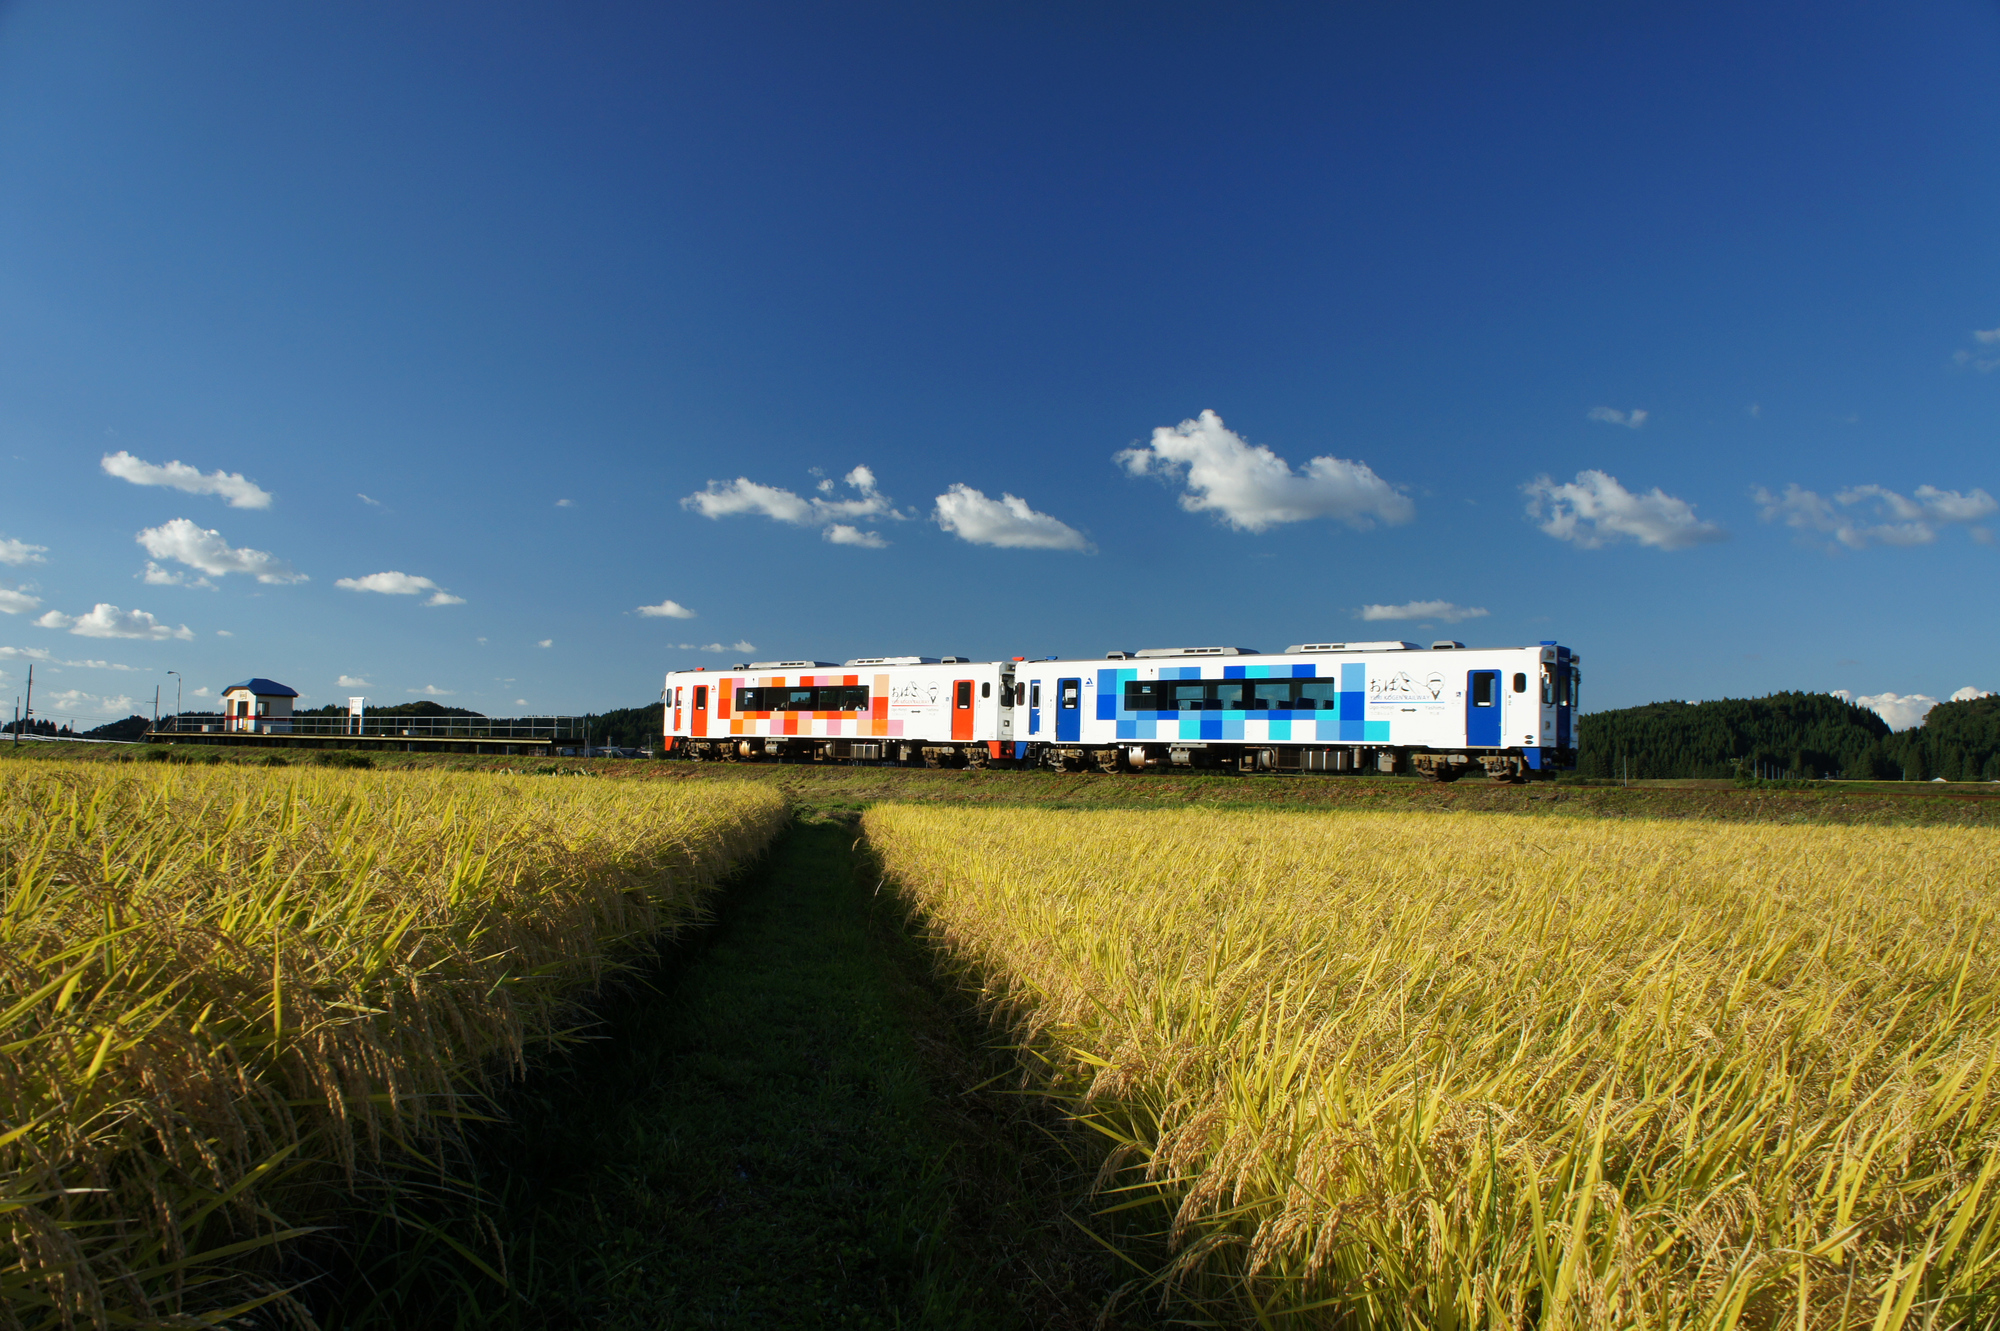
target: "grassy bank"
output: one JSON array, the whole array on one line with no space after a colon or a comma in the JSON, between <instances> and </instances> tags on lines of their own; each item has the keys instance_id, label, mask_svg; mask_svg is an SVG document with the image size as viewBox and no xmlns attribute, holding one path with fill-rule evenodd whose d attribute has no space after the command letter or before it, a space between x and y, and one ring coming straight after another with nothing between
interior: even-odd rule
<instances>
[{"instance_id":1,"label":"grassy bank","mask_svg":"<svg viewBox=\"0 0 2000 1331\"><path fill-rule=\"evenodd\" d=\"M442 1126L479 1105L486 1074L507 1068L569 1021L569 1001L653 938L699 919L715 881L758 854L788 817L777 791L746 785L688 788L476 775L33 763L1 768L0 1037L0 1311L15 1324L98 1324L217 1312L285 1296L268 1278L278 1254L379 1159L426 1150Z\"/></svg>"},{"instance_id":2,"label":"grassy bank","mask_svg":"<svg viewBox=\"0 0 2000 1331\"><path fill-rule=\"evenodd\" d=\"M1016 1033L1044 1090L1115 1141L1110 1197L1161 1203L1178 1257L1160 1276L1231 1296L1244 1320L1391 1327L1969 1326L1990 1324L2000 1292L2000 991L1992 933L2000 898L2000 841L1987 829L1861 829L1357 813L1340 816L939 809L875 807L863 824L886 868Z\"/></svg>"},{"instance_id":3,"label":"grassy bank","mask_svg":"<svg viewBox=\"0 0 2000 1331\"><path fill-rule=\"evenodd\" d=\"M370 756L378 770L590 775L624 782L768 782L802 805L856 809L881 801L1065 808L1187 808L1408 810L1422 812L1505 812L1552 817L1697 819L1706 821L1831 823L1864 826L2000 826L2000 785L1990 783L1824 782L1802 789L1773 784L1747 790L1722 780L1583 782L1570 778L1518 787L1476 778L1444 785L1410 777L1228 774L1192 772L1121 774L835 766L770 762L701 764L678 761L381 753ZM115 764L149 760L146 747L48 744L22 746L18 754L28 762L55 760ZM286 751L187 746L173 757L198 762L312 764L333 751ZM0 762L15 754L12 747L0 743Z\"/></svg>"}]
</instances>

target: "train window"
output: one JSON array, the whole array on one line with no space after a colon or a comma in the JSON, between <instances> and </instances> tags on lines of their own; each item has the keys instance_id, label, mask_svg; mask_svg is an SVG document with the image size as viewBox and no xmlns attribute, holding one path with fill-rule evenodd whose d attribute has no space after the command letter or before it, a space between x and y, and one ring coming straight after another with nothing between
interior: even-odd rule
<instances>
[{"instance_id":1,"label":"train window","mask_svg":"<svg viewBox=\"0 0 2000 1331\"><path fill-rule=\"evenodd\" d=\"M990 682L982 682L980 688L980 696L983 698L991 698L992 687Z\"/></svg>"},{"instance_id":2,"label":"train window","mask_svg":"<svg viewBox=\"0 0 2000 1331\"><path fill-rule=\"evenodd\" d=\"M1574 709L1580 710L1580 690L1581 678L1579 669L1572 667L1570 673L1570 706Z\"/></svg>"},{"instance_id":3,"label":"train window","mask_svg":"<svg viewBox=\"0 0 2000 1331\"><path fill-rule=\"evenodd\" d=\"M999 690L1000 705L1004 708L1011 708L1015 702L1015 687L1003 682Z\"/></svg>"},{"instance_id":4,"label":"train window","mask_svg":"<svg viewBox=\"0 0 2000 1331\"><path fill-rule=\"evenodd\" d=\"M788 687L740 687L736 690L735 707L738 712L820 711L866 711L869 706L868 686L848 686Z\"/></svg>"},{"instance_id":5,"label":"train window","mask_svg":"<svg viewBox=\"0 0 2000 1331\"><path fill-rule=\"evenodd\" d=\"M1556 700L1553 670L1551 666L1544 664L1541 669L1541 700L1544 705L1553 705Z\"/></svg>"},{"instance_id":6,"label":"train window","mask_svg":"<svg viewBox=\"0 0 2000 1331\"><path fill-rule=\"evenodd\" d=\"M1525 693L1527 689L1527 677L1525 673L1517 672L1513 676L1512 688L1515 693Z\"/></svg>"},{"instance_id":7,"label":"train window","mask_svg":"<svg viewBox=\"0 0 2000 1331\"><path fill-rule=\"evenodd\" d=\"M1483 671L1473 671L1472 676L1472 704L1476 707L1491 707L1495 705L1495 686L1497 679L1497 672Z\"/></svg>"},{"instance_id":8,"label":"train window","mask_svg":"<svg viewBox=\"0 0 2000 1331\"><path fill-rule=\"evenodd\" d=\"M1294 709L1337 709L1339 704L1339 684L1337 680L1329 678L1293 680L1297 691L1293 705Z\"/></svg>"},{"instance_id":9,"label":"train window","mask_svg":"<svg viewBox=\"0 0 2000 1331\"><path fill-rule=\"evenodd\" d=\"M1240 681L1219 682L1212 686L1216 690L1210 707L1218 707L1224 710L1245 710L1248 691L1246 684Z\"/></svg>"},{"instance_id":10,"label":"train window","mask_svg":"<svg viewBox=\"0 0 2000 1331\"><path fill-rule=\"evenodd\" d=\"M955 692L955 708L960 709L968 709L972 707L972 681L957 681Z\"/></svg>"},{"instance_id":11,"label":"train window","mask_svg":"<svg viewBox=\"0 0 2000 1331\"><path fill-rule=\"evenodd\" d=\"M706 711L707 705L708 685L693 686L693 708L697 711Z\"/></svg>"},{"instance_id":12,"label":"train window","mask_svg":"<svg viewBox=\"0 0 2000 1331\"><path fill-rule=\"evenodd\" d=\"M1080 704L1080 685L1076 682L1070 681L1061 683L1059 706L1063 709L1077 709Z\"/></svg>"},{"instance_id":13,"label":"train window","mask_svg":"<svg viewBox=\"0 0 2000 1331\"><path fill-rule=\"evenodd\" d=\"M1291 707L1294 693L1293 680L1255 682L1251 687L1251 695L1247 701L1249 707L1259 710L1283 710Z\"/></svg>"},{"instance_id":14,"label":"train window","mask_svg":"<svg viewBox=\"0 0 2000 1331\"><path fill-rule=\"evenodd\" d=\"M1227 710L1338 710L1340 685L1336 679L1296 679L1241 681L1232 680L1126 681L1123 700L1124 710L1137 712Z\"/></svg>"},{"instance_id":15,"label":"train window","mask_svg":"<svg viewBox=\"0 0 2000 1331\"><path fill-rule=\"evenodd\" d=\"M1017 683L1014 688L1014 699L1017 704L1025 704L1027 687L1025 683Z\"/></svg>"},{"instance_id":16,"label":"train window","mask_svg":"<svg viewBox=\"0 0 2000 1331\"><path fill-rule=\"evenodd\" d=\"M1041 681L1037 680L1030 683L1029 704L1032 708L1041 706Z\"/></svg>"},{"instance_id":17,"label":"train window","mask_svg":"<svg viewBox=\"0 0 2000 1331\"><path fill-rule=\"evenodd\" d=\"M1571 672L1567 670L1559 670L1556 674L1557 704L1561 706L1571 706Z\"/></svg>"}]
</instances>

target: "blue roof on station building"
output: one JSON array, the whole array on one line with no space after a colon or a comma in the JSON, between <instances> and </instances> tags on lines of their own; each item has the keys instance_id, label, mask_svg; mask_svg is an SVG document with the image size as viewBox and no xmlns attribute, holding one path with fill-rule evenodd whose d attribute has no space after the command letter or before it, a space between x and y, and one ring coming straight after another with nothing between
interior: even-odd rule
<instances>
[{"instance_id":1,"label":"blue roof on station building","mask_svg":"<svg viewBox=\"0 0 2000 1331\"><path fill-rule=\"evenodd\" d=\"M270 679L259 677L254 677L245 681L227 686L222 692L226 693L238 689L246 689L258 696L276 696L299 697L298 691Z\"/></svg>"}]
</instances>

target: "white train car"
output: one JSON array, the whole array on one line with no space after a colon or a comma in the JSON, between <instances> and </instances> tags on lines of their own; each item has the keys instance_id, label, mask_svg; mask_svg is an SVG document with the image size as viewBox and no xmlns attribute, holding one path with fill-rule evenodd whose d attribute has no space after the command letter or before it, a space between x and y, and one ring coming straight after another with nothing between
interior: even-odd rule
<instances>
[{"instance_id":1,"label":"white train car","mask_svg":"<svg viewBox=\"0 0 2000 1331\"><path fill-rule=\"evenodd\" d=\"M1532 779L1574 766L1581 658L1553 640L1531 647L1468 649L1458 642L1303 643L1271 655L1233 646L1109 652L1104 659L974 662L962 658L880 657L843 662L782 661L668 673L665 680L664 741L669 755L693 759L888 762L933 766L1047 766L1062 770L1138 771L1179 767L1306 772L1410 772L1448 781L1475 769L1505 780Z\"/></svg>"},{"instance_id":2,"label":"white train car","mask_svg":"<svg viewBox=\"0 0 2000 1331\"><path fill-rule=\"evenodd\" d=\"M1181 766L1253 770L1414 772L1448 781L1475 768L1508 780L1528 779L1573 766L1580 658L1552 640L1532 647L1469 650L1458 642L1387 642L1298 644L1277 655L1230 647L1181 648L1109 653L1105 659L1022 662L1015 670L1017 750L1066 771L1092 766L1105 771Z\"/></svg>"},{"instance_id":3,"label":"white train car","mask_svg":"<svg viewBox=\"0 0 2000 1331\"><path fill-rule=\"evenodd\" d=\"M1012 663L910 656L853 659L840 664L817 661L754 662L712 672L702 668L665 675L664 741L668 755L703 760L889 761L934 766L984 766L996 760L1016 761Z\"/></svg>"}]
</instances>

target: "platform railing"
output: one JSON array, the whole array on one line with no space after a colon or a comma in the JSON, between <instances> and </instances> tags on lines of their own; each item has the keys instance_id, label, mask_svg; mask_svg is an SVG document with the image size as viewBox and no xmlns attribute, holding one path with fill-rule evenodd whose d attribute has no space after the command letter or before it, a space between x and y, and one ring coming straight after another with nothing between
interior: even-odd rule
<instances>
[{"instance_id":1,"label":"platform railing","mask_svg":"<svg viewBox=\"0 0 2000 1331\"><path fill-rule=\"evenodd\" d=\"M583 739L583 718L563 716L508 718L408 715L321 715L274 717L185 714L160 719L154 734L239 734L398 739L544 740L561 741Z\"/></svg>"}]
</instances>

